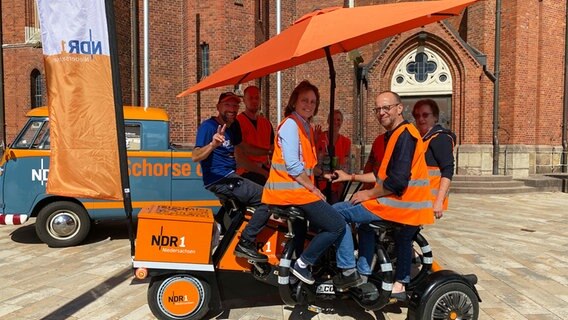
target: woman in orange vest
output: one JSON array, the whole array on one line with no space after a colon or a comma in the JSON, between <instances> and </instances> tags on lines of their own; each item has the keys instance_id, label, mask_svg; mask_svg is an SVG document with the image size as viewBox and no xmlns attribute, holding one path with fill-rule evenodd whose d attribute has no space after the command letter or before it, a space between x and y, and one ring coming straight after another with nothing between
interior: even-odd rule
<instances>
[{"instance_id":1,"label":"woman in orange vest","mask_svg":"<svg viewBox=\"0 0 568 320\"><path fill-rule=\"evenodd\" d=\"M312 239L308 246L296 261L291 271L297 278L306 283L313 284L314 280L309 267L314 265L322 253L345 233L345 220L325 201L325 197L314 183L314 169L316 169L317 161L313 129L310 124L310 120L317 112L319 105L319 92L317 88L307 81L302 81L293 91L285 110L285 118L279 125L268 179L263 189L262 202L266 204L279 205L293 205L302 209L311 226L321 231Z\"/></svg>"},{"instance_id":2,"label":"woman in orange vest","mask_svg":"<svg viewBox=\"0 0 568 320\"><path fill-rule=\"evenodd\" d=\"M333 144L335 152L334 153L337 159L337 163L330 162L328 165L333 170L339 169L346 170L348 169L351 153L351 140L343 135L339 134L343 121L343 115L341 111L335 108L333 115L333 120L331 113L328 120L329 125L333 125ZM316 126L317 146L318 159L320 163L327 157L330 161L328 152L329 138L329 131L321 132L320 125ZM346 183L337 183L332 185L331 192L331 198L327 201L332 204L344 199L339 199L345 187ZM318 182L318 188L323 191L324 191L327 185L327 180L321 179ZM331 170L328 167L327 170Z\"/></svg>"},{"instance_id":3,"label":"woman in orange vest","mask_svg":"<svg viewBox=\"0 0 568 320\"><path fill-rule=\"evenodd\" d=\"M454 169L454 162L453 149L455 144L456 138L454 133L438 124L439 118L439 106L433 99L424 99L419 101L414 105L412 114L415 119L415 123L420 133L425 144L425 157L429 172L430 178L430 185L434 199L433 208L436 218L442 218L444 210L447 210L448 204L448 193L453 175Z\"/></svg>"},{"instance_id":4,"label":"woman in orange vest","mask_svg":"<svg viewBox=\"0 0 568 320\"><path fill-rule=\"evenodd\" d=\"M355 193L349 202L341 202L333 205L345 219L347 223L356 223L365 224L377 220L389 220L405 226L395 236L397 264L391 297L406 301L405 285L410 281L410 271L412 255L412 240L420 225L433 223L434 219L427 167L424 159L423 142L417 129L402 117L403 105L397 93L386 91L379 94L376 98L374 112L381 125L387 130L385 134L385 151L377 174L371 173L350 175L340 170L336 171L338 178L334 181L357 181L367 183L375 181L374 188ZM359 245L359 260L356 261L353 252L353 240L348 227L337 249L337 265L342 268L355 266L362 275L367 276L371 274L370 266L374 253L375 241L373 232L360 232ZM345 274L338 274L333 280L340 283Z\"/></svg>"}]
</instances>

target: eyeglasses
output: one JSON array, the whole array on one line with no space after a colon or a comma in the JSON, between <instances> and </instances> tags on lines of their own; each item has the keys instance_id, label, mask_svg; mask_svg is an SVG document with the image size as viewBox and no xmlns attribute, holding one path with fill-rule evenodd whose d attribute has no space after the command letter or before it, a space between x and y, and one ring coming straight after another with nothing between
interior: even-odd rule
<instances>
[{"instance_id":1,"label":"eyeglasses","mask_svg":"<svg viewBox=\"0 0 568 320\"><path fill-rule=\"evenodd\" d=\"M398 105L399 105L399 103L395 103L395 104L388 105L380 107L377 107L373 109L373 112L376 114L380 113L381 111L386 113L388 112L394 107Z\"/></svg>"},{"instance_id":2,"label":"eyeglasses","mask_svg":"<svg viewBox=\"0 0 568 320\"><path fill-rule=\"evenodd\" d=\"M426 118L430 115L432 115L432 113L424 113L418 114L420 113L416 113L412 115L415 119L422 118Z\"/></svg>"}]
</instances>

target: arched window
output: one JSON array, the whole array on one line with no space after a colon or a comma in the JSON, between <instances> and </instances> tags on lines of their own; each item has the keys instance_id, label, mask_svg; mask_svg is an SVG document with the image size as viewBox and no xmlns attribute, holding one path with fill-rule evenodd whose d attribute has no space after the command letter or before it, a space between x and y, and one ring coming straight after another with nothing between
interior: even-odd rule
<instances>
[{"instance_id":1,"label":"arched window","mask_svg":"<svg viewBox=\"0 0 568 320\"><path fill-rule=\"evenodd\" d=\"M411 112L412 107L419 99L430 98L436 101L440 108L440 115L439 122L446 127L451 128L451 115L452 85L453 79L449 67L439 54L427 47L421 46L410 52L399 61L391 80L391 90L400 94L403 103L405 107L404 114L406 119L412 119Z\"/></svg>"},{"instance_id":2,"label":"arched window","mask_svg":"<svg viewBox=\"0 0 568 320\"><path fill-rule=\"evenodd\" d=\"M44 88L42 75L39 70L35 69L31 73L30 79L31 97L31 107L34 108L39 107L44 105L43 96Z\"/></svg>"}]
</instances>

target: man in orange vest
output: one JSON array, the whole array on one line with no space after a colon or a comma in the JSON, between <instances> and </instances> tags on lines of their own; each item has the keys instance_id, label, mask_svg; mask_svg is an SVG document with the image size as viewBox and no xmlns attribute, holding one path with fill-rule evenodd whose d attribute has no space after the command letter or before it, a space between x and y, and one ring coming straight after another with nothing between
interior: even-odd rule
<instances>
[{"instance_id":1,"label":"man in orange vest","mask_svg":"<svg viewBox=\"0 0 568 320\"><path fill-rule=\"evenodd\" d=\"M267 205L261 202L262 192L261 186L236 174L235 149L242 148L246 149L245 153L255 152L242 142L241 128L236 120L237 113L241 99L231 91L220 94L217 105L218 115L202 122L197 131L196 142L192 157L194 162L200 162L202 169L202 175L205 188L221 198L235 198L243 204L255 208L255 212L242 232L240 240L233 253L237 256L258 262L267 262L269 257L257 251L256 238L270 217Z\"/></svg>"},{"instance_id":2,"label":"man in orange vest","mask_svg":"<svg viewBox=\"0 0 568 320\"><path fill-rule=\"evenodd\" d=\"M421 136L415 127L403 118L402 113L404 108L399 95L391 91L384 91L376 97L374 112L378 120L386 130L384 156L377 173L355 174L348 174L340 170L336 171L338 178L334 181L358 181L367 183L374 182L374 188L355 193L350 202L343 202L333 205L348 223L366 224L376 220L388 220L404 225L395 237L397 262L395 278L391 296L401 301L406 300L405 284L409 282L412 253L412 240L421 225L434 223L434 217L428 172L424 156L424 147ZM344 270L334 278L334 283L341 285L345 278L355 271L355 267L364 278L372 273L370 265L374 252L375 239L373 231L360 232L359 261L355 260L352 236L348 227L337 249L337 266Z\"/></svg>"},{"instance_id":3,"label":"man in orange vest","mask_svg":"<svg viewBox=\"0 0 568 320\"><path fill-rule=\"evenodd\" d=\"M241 129L243 142L248 144L261 150L265 150L267 154L259 155L247 154L243 153L241 148L238 148L235 153L237 162L237 173L242 176L262 186L264 186L267 179L270 166L270 162L269 155L273 149L274 145L274 132L270 121L258 113L260 103L259 88L255 86L249 86L244 91L244 98L245 110L237 116Z\"/></svg>"}]
</instances>

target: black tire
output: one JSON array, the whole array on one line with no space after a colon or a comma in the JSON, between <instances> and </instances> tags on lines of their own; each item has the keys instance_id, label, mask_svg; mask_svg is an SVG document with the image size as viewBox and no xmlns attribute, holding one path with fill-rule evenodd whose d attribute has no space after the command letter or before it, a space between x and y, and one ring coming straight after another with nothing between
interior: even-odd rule
<instances>
[{"instance_id":1,"label":"black tire","mask_svg":"<svg viewBox=\"0 0 568 320\"><path fill-rule=\"evenodd\" d=\"M424 320L461 319L462 320L477 320L479 315L479 304L477 296L471 288L464 283L456 282L450 282L442 285L434 290L432 294L428 299L421 315L419 319Z\"/></svg>"},{"instance_id":2,"label":"black tire","mask_svg":"<svg viewBox=\"0 0 568 320\"><path fill-rule=\"evenodd\" d=\"M35 225L36 233L40 239L50 247L67 247L76 245L82 242L87 236L91 227L91 220L86 210L80 205L76 203L68 201L57 201L44 206L38 213Z\"/></svg>"},{"instance_id":3,"label":"black tire","mask_svg":"<svg viewBox=\"0 0 568 320\"><path fill-rule=\"evenodd\" d=\"M187 274L176 274L152 279L149 286L147 298L150 309L155 317L161 320L196 320L201 319L206 315L209 310L209 304L211 297L211 292L209 284L204 281ZM178 290L180 285L185 288L189 288L190 292ZM188 298L188 293L197 295L193 298ZM170 286L177 285L177 292ZM174 311L171 307L177 307L182 306ZM176 297L180 299L173 300ZM174 291L177 295L173 295ZM187 308L183 307L187 304ZM169 295L171 290L172 295Z\"/></svg>"}]
</instances>

